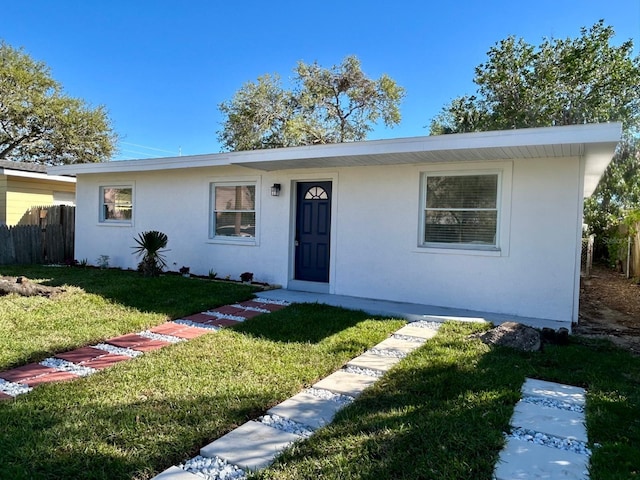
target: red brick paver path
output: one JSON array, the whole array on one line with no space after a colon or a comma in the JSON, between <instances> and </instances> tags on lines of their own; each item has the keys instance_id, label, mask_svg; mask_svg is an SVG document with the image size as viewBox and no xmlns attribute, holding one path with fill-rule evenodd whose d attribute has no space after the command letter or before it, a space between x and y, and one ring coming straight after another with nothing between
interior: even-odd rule
<instances>
[{"instance_id":1,"label":"red brick paver path","mask_svg":"<svg viewBox=\"0 0 640 480\"><path fill-rule=\"evenodd\" d=\"M238 304L222 306L208 311L186 316L182 320L190 321L190 325L171 320L148 330L153 333L176 338L170 342L133 333L108 339L104 343L127 350L117 350L118 353L111 353L103 349L90 346L83 347L70 351L56 354L54 358L72 363L79 367L88 367L99 371L120 362L132 359L134 357L123 354L131 351L148 352L166 347L179 340L190 340L214 331L213 327L222 328L235 325L243 321L265 313L276 312L287 305L259 300L251 300ZM40 384L78 379L80 375L35 363L0 372L0 379L19 386L34 387ZM9 394L2 390L2 382L0 382L0 401L14 398L13 392Z\"/></svg>"}]
</instances>

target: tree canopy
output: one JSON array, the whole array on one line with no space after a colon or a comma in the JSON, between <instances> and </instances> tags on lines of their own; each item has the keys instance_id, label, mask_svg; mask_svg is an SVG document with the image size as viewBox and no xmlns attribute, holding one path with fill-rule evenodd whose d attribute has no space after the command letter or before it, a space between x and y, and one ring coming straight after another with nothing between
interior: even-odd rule
<instances>
[{"instance_id":1,"label":"tree canopy","mask_svg":"<svg viewBox=\"0 0 640 480\"><path fill-rule=\"evenodd\" d=\"M498 42L489 49L486 62L476 67L474 81L478 86L476 94L455 98L430 124L430 134L438 134L617 121L622 121L624 128L624 135L616 154L593 196L585 204L585 219L595 233L603 234L626 210L640 205L640 163L638 134L640 123L640 56L633 57L633 44L630 39L615 47L611 42L615 34L613 28L600 21L589 28L582 28L579 38L546 39L537 47L513 36Z\"/></svg>"},{"instance_id":2,"label":"tree canopy","mask_svg":"<svg viewBox=\"0 0 640 480\"><path fill-rule=\"evenodd\" d=\"M0 159L50 165L107 161L115 149L116 137L104 107L91 108L83 100L65 95L61 85L52 78L49 69L44 63L35 61L27 54L0 41Z\"/></svg>"},{"instance_id":3,"label":"tree canopy","mask_svg":"<svg viewBox=\"0 0 640 480\"><path fill-rule=\"evenodd\" d=\"M223 148L231 151L354 141L363 140L379 120L389 127L399 124L401 118L399 106L404 96L404 89L388 76L384 75L377 79L370 79L362 71L360 61L354 56L347 56L341 64L327 69L318 65L299 62L295 70L294 89L284 89L279 75L265 75L243 85L230 100L220 104L219 108L225 117L218 135Z\"/></svg>"}]
</instances>

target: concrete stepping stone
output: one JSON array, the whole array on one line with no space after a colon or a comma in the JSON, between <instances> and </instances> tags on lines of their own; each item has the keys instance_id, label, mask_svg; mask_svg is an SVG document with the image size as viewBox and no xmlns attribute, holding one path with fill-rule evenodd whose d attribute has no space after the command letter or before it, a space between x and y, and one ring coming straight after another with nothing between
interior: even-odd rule
<instances>
[{"instance_id":1,"label":"concrete stepping stone","mask_svg":"<svg viewBox=\"0 0 640 480\"><path fill-rule=\"evenodd\" d=\"M207 457L217 456L232 464L237 465L240 469L255 471L266 467L272 463L276 455L301 437L282 431L254 421L250 421L204 447L200 451L201 455Z\"/></svg>"},{"instance_id":2,"label":"concrete stepping stone","mask_svg":"<svg viewBox=\"0 0 640 480\"><path fill-rule=\"evenodd\" d=\"M0 378L4 379L4 380L16 383L24 383L28 380L38 376L49 374L56 372L54 368L44 366L36 363L32 363L9 370L4 372L0 372Z\"/></svg>"},{"instance_id":3,"label":"concrete stepping stone","mask_svg":"<svg viewBox=\"0 0 640 480\"><path fill-rule=\"evenodd\" d=\"M410 353L423 345L420 343L397 339L390 337L373 347L373 349L386 349L399 351L405 353Z\"/></svg>"},{"instance_id":4,"label":"concrete stepping stone","mask_svg":"<svg viewBox=\"0 0 640 480\"><path fill-rule=\"evenodd\" d=\"M101 356L105 355L105 351L90 346L80 348L67 352L56 354L55 357L56 358L68 361L74 363L79 364L83 362L92 360Z\"/></svg>"},{"instance_id":5,"label":"concrete stepping stone","mask_svg":"<svg viewBox=\"0 0 640 480\"><path fill-rule=\"evenodd\" d=\"M578 440L587 443L587 432L584 423L584 414L582 413L563 409L544 406L527 402L519 401L516 405L511 421L511 425L515 427L519 427L558 437Z\"/></svg>"},{"instance_id":6,"label":"concrete stepping stone","mask_svg":"<svg viewBox=\"0 0 640 480\"><path fill-rule=\"evenodd\" d=\"M359 396L364 390L375 383L379 378L369 376L356 374L343 371L337 371L313 385L313 388L324 389L332 392L355 397Z\"/></svg>"},{"instance_id":7,"label":"concrete stepping stone","mask_svg":"<svg viewBox=\"0 0 640 480\"><path fill-rule=\"evenodd\" d=\"M437 334L437 330L429 328L418 327L409 325L406 325L394 333L398 335L403 335L421 338L426 340L432 338Z\"/></svg>"},{"instance_id":8,"label":"concrete stepping stone","mask_svg":"<svg viewBox=\"0 0 640 480\"><path fill-rule=\"evenodd\" d=\"M401 361L401 358L395 357L387 357L368 352L366 352L361 355L353 359L347 363L347 366L352 366L367 369L371 369L385 372L387 371L396 364Z\"/></svg>"},{"instance_id":9,"label":"concrete stepping stone","mask_svg":"<svg viewBox=\"0 0 640 480\"><path fill-rule=\"evenodd\" d=\"M501 452L499 460L493 475L496 480L531 479L570 480L582 480L588 477L588 457L572 452L558 449L510 438L507 442L505 449Z\"/></svg>"},{"instance_id":10,"label":"concrete stepping stone","mask_svg":"<svg viewBox=\"0 0 640 480\"><path fill-rule=\"evenodd\" d=\"M585 391L583 388L534 379L527 378L522 388L523 396L543 397L550 398L561 402L565 402L577 405L584 405L586 400Z\"/></svg>"},{"instance_id":11,"label":"concrete stepping stone","mask_svg":"<svg viewBox=\"0 0 640 480\"><path fill-rule=\"evenodd\" d=\"M331 422L336 413L343 407L343 405L331 399L324 399L305 392L302 392L286 400L267 411L268 415L276 415L305 425L315 430Z\"/></svg>"},{"instance_id":12,"label":"concrete stepping stone","mask_svg":"<svg viewBox=\"0 0 640 480\"><path fill-rule=\"evenodd\" d=\"M186 471L176 466L172 466L151 479L154 480L202 480L202 477Z\"/></svg>"}]
</instances>

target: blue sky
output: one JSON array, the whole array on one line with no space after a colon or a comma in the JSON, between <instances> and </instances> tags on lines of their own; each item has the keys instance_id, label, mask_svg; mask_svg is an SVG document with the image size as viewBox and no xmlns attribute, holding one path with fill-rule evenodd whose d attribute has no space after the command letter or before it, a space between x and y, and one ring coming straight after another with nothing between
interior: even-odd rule
<instances>
[{"instance_id":1,"label":"blue sky","mask_svg":"<svg viewBox=\"0 0 640 480\"><path fill-rule=\"evenodd\" d=\"M455 2L353 0L327 0L320 2L289 1L139 0L31 0L27 2L4 2L0 38L14 47L23 47L32 58L45 62L69 95L80 97L92 105L105 105L121 140L117 159L209 153L220 151L217 135L222 119L216 105L231 98L242 84L266 73L279 73L284 80L291 78L293 68L299 60L333 66L352 53L360 58L365 73L375 79L385 72L406 89L401 124L393 129L377 127L369 139L426 135L429 122L453 97L474 92L473 68L484 61L489 47L511 34L537 45L545 37L577 37L581 26L590 26L602 18L616 30L615 44L633 38L636 55L640 50L640 2L636 0L482 0L459 0Z\"/></svg>"}]
</instances>

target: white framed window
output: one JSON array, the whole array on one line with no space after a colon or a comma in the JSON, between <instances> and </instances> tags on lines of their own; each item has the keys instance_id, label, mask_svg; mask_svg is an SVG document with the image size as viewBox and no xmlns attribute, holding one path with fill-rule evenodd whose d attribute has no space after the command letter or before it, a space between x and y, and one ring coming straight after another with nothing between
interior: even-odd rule
<instances>
[{"instance_id":1,"label":"white framed window","mask_svg":"<svg viewBox=\"0 0 640 480\"><path fill-rule=\"evenodd\" d=\"M447 173L436 172L423 174L422 184L420 246L427 247L440 247L456 249L497 250L500 246L500 227L501 183L502 176L500 171L472 172L459 171Z\"/></svg>"},{"instance_id":2,"label":"white framed window","mask_svg":"<svg viewBox=\"0 0 640 480\"><path fill-rule=\"evenodd\" d=\"M211 183L210 192L211 197L210 204L210 239L223 240L235 242L255 243L256 237L257 214L256 203L256 182L217 182Z\"/></svg>"},{"instance_id":3,"label":"white framed window","mask_svg":"<svg viewBox=\"0 0 640 480\"><path fill-rule=\"evenodd\" d=\"M101 186L99 190L100 200L100 208L99 221L102 223L118 223L131 224L133 219L133 185L109 185L107 186Z\"/></svg>"}]
</instances>

